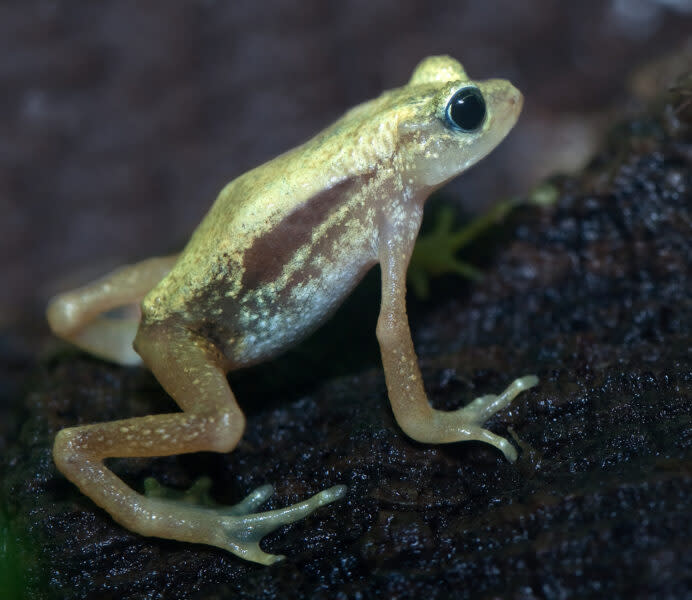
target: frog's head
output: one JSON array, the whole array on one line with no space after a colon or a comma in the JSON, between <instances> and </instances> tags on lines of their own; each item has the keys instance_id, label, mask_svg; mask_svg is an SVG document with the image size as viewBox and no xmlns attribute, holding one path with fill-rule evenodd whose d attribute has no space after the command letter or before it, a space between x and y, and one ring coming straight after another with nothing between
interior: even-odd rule
<instances>
[{"instance_id":1,"label":"frog's head","mask_svg":"<svg viewBox=\"0 0 692 600\"><path fill-rule=\"evenodd\" d=\"M416 68L408 84L398 90L409 99L399 121L398 128L399 148L414 185L426 188L435 188L459 174L480 160L496 147L514 126L522 108L523 98L520 92L506 80L473 81L469 79L460 63L448 56L435 56L424 59Z\"/></svg>"}]
</instances>

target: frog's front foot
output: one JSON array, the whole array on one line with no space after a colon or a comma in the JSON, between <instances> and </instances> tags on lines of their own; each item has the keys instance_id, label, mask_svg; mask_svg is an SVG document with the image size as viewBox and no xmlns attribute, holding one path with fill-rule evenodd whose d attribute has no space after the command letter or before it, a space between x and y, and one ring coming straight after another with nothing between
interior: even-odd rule
<instances>
[{"instance_id":1,"label":"frog's front foot","mask_svg":"<svg viewBox=\"0 0 692 600\"><path fill-rule=\"evenodd\" d=\"M532 374L514 380L502 393L482 396L475 399L467 405L455 411L432 410L431 418L424 420L411 421L401 424L404 431L412 438L425 443L449 443L461 441L481 441L492 445L498 448L511 463L517 459L517 451L508 440L482 427L483 423L490 417L497 412L508 406L517 395L526 390L538 384L538 378Z\"/></svg>"},{"instance_id":2,"label":"frog's front foot","mask_svg":"<svg viewBox=\"0 0 692 600\"><path fill-rule=\"evenodd\" d=\"M260 549L259 543L266 535L282 526L304 518L320 507L342 498L348 489L345 485L337 485L322 491L305 500L284 508L263 512L253 512L273 494L273 485L264 485L254 490L236 505L222 507L217 505L212 507L207 495L209 484L207 480L199 480L186 492L172 492L150 479L145 484L145 495L157 504L157 510L165 511L167 506L180 519L188 520L195 532L194 539L186 537L187 541L213 545L227 550L244 559L266 565L282 560L285 556L266 553Z\"/></svg>"},{"instance_id":3,"label":"frog's front foot","mask_svg":"<svg viewBox=\"0 0 692 600\"><path fill-rule=\"evenodd\" d=\"M504 454L508 461L513 462L517 459L517 452L513 445L506 439L482 428L482 424L490 417L510 404L518 394L537 385L539 381L535 375L528 375L514 380L504 391L497 395L493 394L482 396L475 399L470 403L457 411L449 412L436 411L436 417L444 422L443 426L462 427L462 430L468 430L471 434L463 439L476 439L490 444L496 447Z\"/></svg>"}]
</instances>

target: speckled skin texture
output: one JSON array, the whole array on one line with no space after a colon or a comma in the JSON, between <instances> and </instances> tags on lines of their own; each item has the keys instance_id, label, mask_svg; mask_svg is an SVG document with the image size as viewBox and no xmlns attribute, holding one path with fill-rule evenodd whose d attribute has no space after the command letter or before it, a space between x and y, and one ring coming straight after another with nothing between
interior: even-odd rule
<instances>
[{"instance_id":1,"label":"speckled skin texture","mask_svg":"<svg viewBox=\"0 0 692 600\"><path fill-rule=\"evenodd\" d=\"M227 452L238 446L246 421L224 376L228 372L275 356L322 324L373 264L381 263L382 297L377 332L392 410L400 428L417 442L438 443L478 440L494 445L512 462L518 454L510 442L482 427L485 421L538 381L533 375L517 379L500 395L485 395L452 413L430 408L409 330L406 308L406 272L421 221L423 205L430 193L481 159L502 140L517 121L523 96L505 80L471 81L458 61L444 55L423 59L406 85L358 106L312 140L227 184L181 254L151 259L121 269L85 287L55 297L46 313L53 332L98 356L128 365L136 361L127 339L134 337L132 347L183 411L64 429L57 434L52 454L60 471L123 526L141 534L217 546L249 560L269 565L283 557L262 552L258 542L267 533L343 496L347 488L339 484L285 509L260 514L257 510L273 491L268 485L252 493L239 505L219 510L137 493L105 466L105 458L156 456L205 451ZM482 109L466 120L470 99L460 109L456 99L471 92ZM139 305L142 311L116 319L108 312L126 305Z\"/></svg>"}]
</instances>

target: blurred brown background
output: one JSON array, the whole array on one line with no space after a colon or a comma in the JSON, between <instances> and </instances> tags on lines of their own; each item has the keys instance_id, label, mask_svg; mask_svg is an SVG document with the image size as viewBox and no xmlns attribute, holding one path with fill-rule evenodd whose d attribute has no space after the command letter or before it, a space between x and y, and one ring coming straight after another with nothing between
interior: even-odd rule
<instances>
[{"instance_id":1,"label":"blurred brown background","mask_svg":"<svg viewBox=\"0 0 692 600\"><path fill-rule=\"evenodd\" d=\"M426 55L445 52L461 60L473 78L508 77L525 93L525 112L516 131L493 156L453 185L453 196L468 209L477 210L503 195L525 192L536 179L554 171L580 167L602 129L631 107L632 74L644 63L673 54L675 65L690 58L683 48L692 31L692 3L688 0L591 0L572 3L546 0L448 1L360 0L295 2L104 0L95 3L54 0L25 0L0 3L0 299L0 326L14 341L47 334L41 313L49 295L87 281L118 265L180 247L226 181L305 140L352 105L405 82L416 63ZM662 63L638 73L635 95L643 99L672 62L664 58Z\"/></svg>"}]
</instances>

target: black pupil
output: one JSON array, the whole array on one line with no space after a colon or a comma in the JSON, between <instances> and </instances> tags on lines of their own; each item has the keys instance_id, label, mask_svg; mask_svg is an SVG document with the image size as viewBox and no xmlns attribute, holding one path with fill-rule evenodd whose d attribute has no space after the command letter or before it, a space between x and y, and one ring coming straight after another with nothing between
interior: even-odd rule
<instances>
[{"instance_id":1,"label":"black pupil","mask_svg":"<svg viewBox=\"0 0 692 600\"><path fill-rule=\"evenodd\" d=\"M485 117L486 111L485 103L482 95L477 88L465 88L456 92L449 102L447 108L447 114L452 124L464 131L474 131L481 125Z\"/></svg>"}]
</instances>

